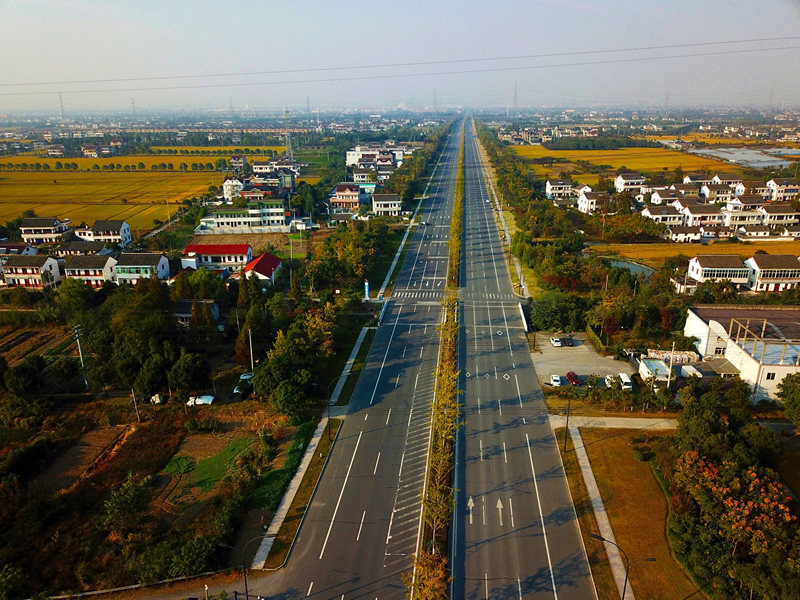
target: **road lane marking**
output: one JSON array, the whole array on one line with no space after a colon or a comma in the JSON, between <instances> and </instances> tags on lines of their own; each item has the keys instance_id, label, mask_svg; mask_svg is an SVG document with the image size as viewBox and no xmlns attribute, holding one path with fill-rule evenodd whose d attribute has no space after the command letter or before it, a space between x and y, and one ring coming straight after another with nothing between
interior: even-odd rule
<instances>
[{"instance_id":1,"label":"road lane marking","mask_svg":"<svg viewBox=\"0 0 800 600\"><path fill-rule=\"evenodd\" d=\"M503 317L505 325L506 332L506 336L508 340L509 345L509 349L511 357L513 357L513 347L511 341L511 339L509 333L507 320L504 306L505 305L501 304L501 308L503 313Z\"/></svg>"},{"instance_id":2,"label":"road lane marking","mask_svg":"<svg viewBox=\"0 0 800 600\"><path fill-rule=\"evenodd\" d=\"M413 405L409 413L409 417L407 427L410 427L411 419L412 419L413 409Z\"/></svg>"},{"instance_id":3,"label":"road lane marking","mask_svg":"<svg viewBox=\"0 0 800 600\"><path fill-rule=\"evenodd\" d=\"M503 450L505 463L508 463L507 457L506 446L505 442L503 442Z\"/></svg>"},{"instance_id":4,"label":"road lane marking","mask_svg":"<svg viewBox=\"0 0 800 600\"><path fill-rule=\"evenodd\" d=\"M406 349L408 348L404 347L403 354L403 358L405 357L406 351Z\"/></svg>"},{"instance_id":5,"label":"road lane marking","mask_svg":"<svg viewBox=\"0 0 800 600\"><path fill-rule=\"evenodd\" d=\"M503 527L503 506L502 502L500 498L498 498L496 506L497 510L498 508L499 517L500 527Z\"/></svg>"},{"instance_id":6,"label":"road lane marking","mask_svg":"<svg viewBox=\"0 0 800 600\"><path fill-rule=\"evenodd\" d=\"M313 586L314 582L312 581L309 586L307 594L307 597L311 595L311 593Z\"/></svg>"},{"instance_id":7,"label":"road lane marking","mask_svg":"<svg viewBox=\"0 0 800 600\"><path fill-rule=\"evenodd\" d=\"M518 397L520 406L521 408L523 406L520 389L519 386L517 375L515 374L514 376L518 393Z\"/></svg>"},{"instance_id":8,"label":"road lane marking","mask_svg":"<svg viewBox=\"0 0 800 600\"><path fill-rule=\"evenodd\" d=\"M421 373L418 373L415 379L415 383L414 387L415 391L417 389L418 381L420 374Z\"/></svg>"},{"instance_id":9,"label":"road lane marking","mask_svg":"<svg viewBox=\"0 0 800 600\"><path fill-rule=\"evenodd\" d=\"M501 417L502 415L502 407L500 399L497 400L498 404L498 407L500 415Z\"/></svg>"},{"instance_id":10,"label":"road lane marking","mask_svg":"<svg viewBox=\"0 0 800 600\"><path fill-rule=\"evenodd\" d=\"M483 451L482 440L479 440L480 448L480 461L483 461Z\"/></svg>"},{"instance_id":11,"label":"road lane marking","mask_svg":"<svg viewBox=\"0 0 800 600\"><path fill-rule=\"evenodd\" d=\"M362 516L361 522L358 531L356 541L358 542L360 539L360 535L363 527L366 511L363 511Z\"/></svg>"},{"instance_id":12,"label":"road lane marking","mask_svg":"<svg viewBox=\"0 0 800 600\"><path fill-rule=\"evenodd\" d=\"M378 466L381 454L380 450L377 455L375 466L373 471L373 475L375 475L377 471Z\"/></svg>"},{"instance_id":13,"label":"road lane marking","mask_svg":"<svg viewBox=\"0 0 800 600\"><path fill-rule=\"evenodd\" d=\"M368 419L369 413L366 413L365 416L365 421Z\"/></svg>"},{"instance_id":14,"label":"road lane marking","mask_svg":"<svg viewBox=\"0 0 800 600\"><path fill-rule=\"evenodd\" d=\"M395 388L397 388L399 384L399 380L400 376L399 373L396 378Z\"/></svg>"},{"instance_id":15,"label":"road lane marking","mask_svg":"<svg viewBox=\"0 0 800 600\"><path fill-rule=\"evenodd\" d=\"M529 457L537 499L538 509L539 510L543 533L543 537L550 571L552 587L553 587L554 599L558 598L551 559L549 550L549 546L546 534L545 524L543 514L536 475L532 455L530 440L528 435L526 432L526 438L529 455Z\"/></svg>"},{"instance_id":16,"label":"road lane marking","mask_svg":"<svg viewBox=\"0 0 800 600\"><path fill-rule=\"evenodd\" d=\"M485 596L486 600L489 600L489 594L488 579L488 575L489 574L485 573Z\"/></svg>"},{"instance_id":17,"label":"road lane marking","mask_svg":"<svg viewBox=\"0 0 800 600\"><path fill-rule=\"evenodd\" d=\"M486 525L486 512L485 497L482 497L482 511L483 521L483 525Z\"/></svg>"},{"instance_id":18,"label":"road lane marking","mask_svg":"<svg viewBox=\"0 0 800 600\"><path fill-rule=\"evenodd\" d=\"M393 327L389 342L388 342L386 350L376 381L370 401L370 405L374 404L373 403L374 399L376 393L389 351L391 347L391 343L395 333L399 320L400 315L402 311L402 304L399 308L394 326Z\"/></svg>"},{"instance_id":19,"label":"road lane marking","mask_svg":"<svg viewBox=\"0 0 800 600\"><path fill-rule=\"evenodd\" d=\"M479 416L481 413L481 405L479 397L477 403L478 411Z\"/></svg>"},{"instance_id":20,"label":"road lane marking","mask_svg":"<svg viewBox=\"0 0 800 600\"><path fill-rule=\"evenodd\" d=\"M469 511L469 521L470 525L473 524L473 514L474 502L472 497L470 496L469 500L467 504Z\"/></svg>"},{"instance_id":21,"label":"road lane marking","mask_svg":"<svg viewBox=\"0 0 800 600\"><path fill-rule=\"evenodd\" d=\"M519 577L517 578L518 584L519 598L521 599L523 598L521 586L521 582Z\"/></svg>"},{"instance_id":22,"label":"road lane marking","mask_svg":"<svg viewBox=\"0 0 800 600\"><path fill-rule=\"evenodd\" d=\"M386 544L388 545L389 542L392 536L391 535L391 531L393 522L394 512L394 508L393 510L390 519L389 527L387 533ZM387 551L388 553L388 548Z\"/></svg>"},{"instance_id":23,"label":"road lane marking","mask_svg":"<svg viewBox=\"0 0 800 600\"><path fill-rule=\"evenodd\" d=\"M418 357L422 358L423 354L424 347L423 345L420 349L420 356Z\"/></svg>"},{"instance_id":24,"label":"road lane marking","mask_svg":"<svg viewBox=\"0 0 800 600\"><path fill-rule=\"evenodd\" d=\"M323 556L335 519L347 483L354 461L363 432L362 430L359 434L355 448L349 464L347 472L339 495L336 506L329 525L319 558L321 560Z\"/></svg>"},{"instance_id":25,"label":"road lane marking","mask_svg":"<svg viewBox=\"0 0 800 600\"><path fill-rule=\"evenodd\" d=\"M392 411L391 407L388 412L385 425L388 425L389 419Z\"/></svg>"},{"instance_id":26,"label":"road lane marking","mask_svg":"<svg viewBox=\"0 0 800 600\"><path fill-rule=\"evenodd\" d=\"M412 325L409 325L409 328L408 333L411 333L412 329Z\"/></svg>"},{"instance_id":27,"label":"road lane marking","mask_svg":"<svg viewBox=\"0 0 800 600\"><path fill-rule=\"evenodd\" d=\"M512 500L509 496L508 503L510 513L511 525L513 529L515 527L514 522L513 509Z\"/></svg>"},{"instance_id":28,"label":"road lane marking","mask_svg":"<svg viewBox=\"0 0 800 600\"><path fill-rule=\"evenodd\" d=\"M495 365L494 369L495 373L495 379L498 379L497 371L497 367Z\"/></svg>"}]
</instances>

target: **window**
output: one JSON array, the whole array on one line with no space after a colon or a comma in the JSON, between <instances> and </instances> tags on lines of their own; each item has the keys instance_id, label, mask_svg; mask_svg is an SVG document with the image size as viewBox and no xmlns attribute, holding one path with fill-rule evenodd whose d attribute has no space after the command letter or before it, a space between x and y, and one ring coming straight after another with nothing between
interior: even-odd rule
<instances>
[{"instance_id":1,"label":"window","mask_svg":"<svg viewBox=\"0 0 800 600\"><path fill-rule=\"evenodd\" d=\"M715 355L725 355L726 349L725 347L719 347L715 348Z\"/></svg>"}]
</instances>

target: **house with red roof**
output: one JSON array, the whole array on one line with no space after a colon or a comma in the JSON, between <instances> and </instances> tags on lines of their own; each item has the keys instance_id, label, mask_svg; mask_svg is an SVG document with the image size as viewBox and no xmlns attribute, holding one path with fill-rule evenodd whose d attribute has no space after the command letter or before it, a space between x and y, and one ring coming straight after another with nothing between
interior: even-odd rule
<instances>
[{"instance_id":1,"label":"house with red roof","mask_svg":"<svg viewBox=\"0 0 800 600\"><path fill-rule=\"evenodd\" d=\"M239 278L243 274L250 278L253 272L257 278L263 282L267 282L274 285L276 274L282 265L282 259L270 253L266 252L251 261L245 267L242 272L236 274L233 278Z\"/></svg>"},{"instance_id":2,"label":"house with red roof","mask_svg":"<svg viewBox=\"0 0 800 600\"><path fill-rule=\"evenodd\" d=\"M242 268L252 260L252 247L248 244L191 244L186 246L180 264L184 268L190 267L196 270L203 267L209 270L228 269L232 271Z\"/></svg>"}]
</instances>

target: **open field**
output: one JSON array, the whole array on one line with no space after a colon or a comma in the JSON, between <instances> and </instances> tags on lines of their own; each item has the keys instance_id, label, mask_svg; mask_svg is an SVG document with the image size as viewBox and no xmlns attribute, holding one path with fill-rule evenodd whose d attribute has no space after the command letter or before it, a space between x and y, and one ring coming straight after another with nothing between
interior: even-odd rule
<instances>
[{"instance_id":1,"label":"open field","mask_svg":"<svg viewBox=\"0 0 800 600\"><path fill-rule=\"evenodd\" d=\"M104 172L110 170L110 166L114 164L114 170L124 172L125 166L142 171L139 167L140 163L145 165L145 169L149 171L153 164L157 166L163 163L167 169L172 165L174 171L179 171L181 163L186 163L190 173L191 163L196 162L205 164L214 162L223 156L218 155L181 156L175 155L162 155L158 156L150 155L118 156L103 158L52 158L29 155L0 158L0 167L4 170L10 170L8 165L17 165L28 164L28 171L34 171L36 164L49 166L51 175L60 174L64 171L56 171L56 163L67 164L76 164L80 171L97 171L96 167Z\"/></svg>"},{"instance_id":2,"label":"open field","mask_svg":"<svg viewBox=\"0 0 800 600\"><path fill-rule=\"evenodd\" d=\"M134 230L150 230L154 219L167 220L168 209L173 215L177 207L168 208L166 202L175 205L184 199L201 195L212 185L220 185L224 175L215 172L199 173L140 172L134 173L100 171L102 172L54 172L50 173L0 172L0 222L11 220L27 210L34 210L38 216L66 218L77 224L83 221L90 223L97 219L126 219Z\"/></svg>"},{"instance_id":3,"label":"open field","mask_svg":"<svg viewBox=\"0 0 800 600\"><path fill-rule=\"evenodd\" d=\"M592 246L586 251L602 256L618 256L622 258L630 259L656 268L662 265L667 258L673 257L681 254L692 257L698 254L730 254L752 256L756 251L761 250L774 255L787 254L800 255L800 243L791 241L787 242L752 242L733 244L724 242L705 245L693 244L619 244Z\"/></svg>"},{"instance_id":4,"label":"open field","mask_svg":"<svg viewBox=\"0 0 800 600\"><path fill-rule=\"evenodd\" d=\"M634 460L630 438L646 436L635 430L582 429L581 434L617 543L625 550L632 561L647 557L655 558L657 562L639 562L630 568L630 584L637 597L651 599L701 597L692 581L673 557L666 533L668 510L667 500L648 463ZM664 433L647 431L651 438ZM602 545L593 539L586 544Z\"/></svg>"},{"instance_id":5,"label":"open field","mask_svg":"<svg viewBox=\"0 0 800 600\"><path fill-rule=\"evenodd\" d=\"M633 170L649 172L675 169L680 166L686 173L694 170L729 171L739 171L735 167L723 162L695 155L659 148L624 148L616 150L549 150L542 146L515 146L514 151L520 156L527 159L536 159L546 157L565 159L571 163L581 160L596 165L609 165L611 171L623 167ZM557 173L567 165L553 164L547 171ZM536 164L536 170L544 170L542 166Z\"/></svg>"},{"instance_id":6,"label":"open field","mask_svg":"<svg viewBox=\"0 0 800 600\"><path fill-rule=\"evenodd\" d=\"M699 133L682 134L680 138L685 141L697 142L701 142L712 145L757 145L766 144L772 146L794 147L798 146L796 142L789 142L783 143L775 141L769 141L762 139L745 139L724 137L719 134ZM656 140L674 140L679 136L675 135L661 135L659 136L649 136L645 139Z\"/></svg>"}]
</instances>

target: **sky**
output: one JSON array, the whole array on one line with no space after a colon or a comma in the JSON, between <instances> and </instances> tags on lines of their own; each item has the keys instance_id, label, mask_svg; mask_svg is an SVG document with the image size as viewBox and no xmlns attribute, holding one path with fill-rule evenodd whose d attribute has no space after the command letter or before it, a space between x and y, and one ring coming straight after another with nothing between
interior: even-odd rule
<instances>
[{"instance_id":1,"label":"sky","mask_svg":"<svg viewBox=\"0 0 800 600\"><path fill-rule=\"evenodd\" d=\"M602 0L409 1L396 3L377 0L266 2L166 1L0 0L0 112L58 113L60 91L66 110L131 110L131 98L138 109L279 109L286 106L298 111L354 108L384 111L399 107L422 109L436 107L513 107L515 88L518 106L529 108L605 106L648 107L775 105L800 105L800 0ZM240 73L259 74L208 77Z\"/></svg>"}]
</instances>

